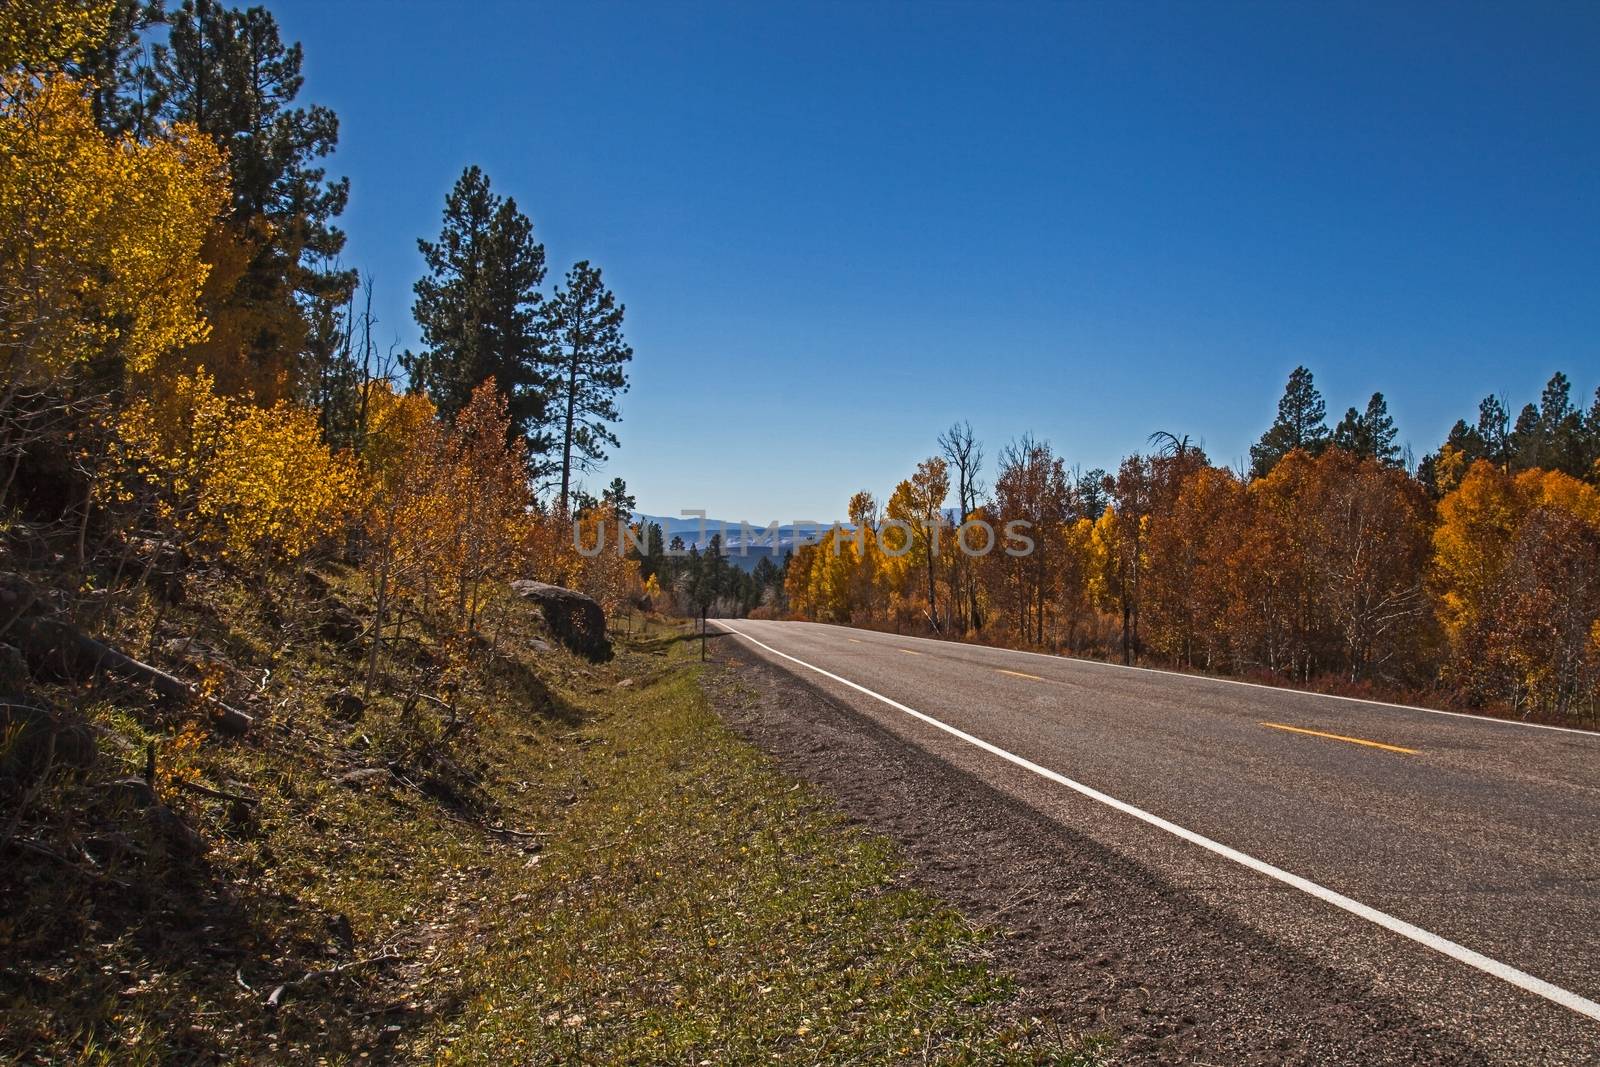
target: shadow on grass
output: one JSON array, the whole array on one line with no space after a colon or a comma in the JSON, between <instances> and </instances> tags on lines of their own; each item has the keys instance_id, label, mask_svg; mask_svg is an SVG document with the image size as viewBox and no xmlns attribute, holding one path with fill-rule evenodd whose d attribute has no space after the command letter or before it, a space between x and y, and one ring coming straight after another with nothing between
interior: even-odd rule
<instances>
[{"instance_id":1,"label":"shadow on grass","mask_svg":"<svg viewBox=\"0 0 1600 1067\"><path fill-rule=\"evenodd\" d=\"M551 721L571 726L581 723L585 717L581 709L552 689L532 664L522 657L501 655L490 658L483 666L487 681L496 689L502 689L517 699L508 707L519 707L532 714Z\"/></svg>"},{"instance_id":2,"label":"shadow on grass","mask_svg":"<svg viewBox=\"0 0 1600 1067\"><path fill-rule=\"evenodd\" d=\"M349 987L359 979L335 980L331 995L297 1000L295 981L351 958L330 917L289 909L271 898L251 901L229 873L189 847L190 823L214 821L209 816L179 815L162 805L144 808L113 799L106 783L63 774L44 784L35 804L57 815L0 845L0 895L17 921L0 928L0 953L8 963L0 972L0 1061L41 1048L75 1046L86 1063L146 1062L152 1046L185 1062L225 1062L241 1044L313 1046L338 1056L372 1049ZM286 983L290 989L276 1008L267 1002L273 990ZM253 834L246 821L226 833ZM217 804L216 820L229 821L225 805Z\"/></svg>"}]
</instances>

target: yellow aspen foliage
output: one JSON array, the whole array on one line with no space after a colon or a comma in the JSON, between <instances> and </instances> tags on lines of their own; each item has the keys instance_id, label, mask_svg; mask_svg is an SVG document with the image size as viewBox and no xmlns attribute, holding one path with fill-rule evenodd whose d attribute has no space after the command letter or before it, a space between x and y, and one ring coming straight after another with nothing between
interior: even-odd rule
<instances>
[{"instance_id":1,"label":"yellow aspen foliage","mask_svg":"<svg viewBox=\"0 0 1600 1067\"><path fill-rule=\"evenodd\" d=\"M1456 680L1478 697L1509 698L1514 707L1529 707L1562 717L1600 695L1600 491L1561 472L1533 469L1511 476L1485 461L1478 461L1439 506L1440 522L1434 536L1434 573L1438 615L1448 637Z\"/></svg>"},{"instance_id":2,"label":"yellow aspen foliage","mask_svg":"<svg viewBox=\"0 0 1600 1067\"><path fill-rule=\"evenodd\" d=\"M130 371L146 370L162 352L203 339L207 330L195 302L208 270L198 253L204 237L228 199L223 156L211 140L179 125L153 141L109 140L96 125L83 87L59 75L35 82L12 75L0 108L0 381L49 379L76 362L104 355L118 356Z\"/></svg>"},{"instance_id":3,"label":"yellow aspen foliage","mask_svg":"<svg viewBox=\"0 0 1600 1067\"><path fill-rule=\"evenodd\" d=\"M115 436L121 476L116 482L123 500L135 496L140 485L151 490L153 514L181 537L216 549L221 555L248 566L298 560L319 543L339 534L360 500L360 485L356 464L347 454L333 452L322 441L315 411L283 403L267 408L254 407L247 400L217 397L211 378L202 371L179 377L161 399L136 399L119 417Z\"/></svg>"},{"instance_id":4,"label":"yellow aspen foliage","mask_svg":"<svg viewBox=\"0 0 1600 1067\"><path fill-rule=\"evenodd\" d=\"M434 404L424 393L398 394L384 382L373 388L368 404L367 426L362 449L362 461L375 492L374 502L380 506L390 505L418 485L420 475L427 475L429 464L437 458L443 439Z\"/></svg>"},{"instance_id":5,"label":"yellow aspen foliage","mask_svg":"<svg viewBox=\"0 0 1600 1067\"><path fill-rule=\"evenodd\" d=\"M1088 586L1090 595L1096 605L1103 611L1111 611L1116 607L1120 593L1123 529L1114 508L1108 506L1091 527L1087 549L1090 561Z\"/></svg>"},{"instance_id":6,"label":"yellow aspen foliage","mask_svg":"<svg viewBox=\"0 0 1600 1067\"><path fill-rule=\"evenodd\" d=\"M1440 522L1434 534L1434 568L1438 591L1438 615L1452 644L1461 644L1470 629L1484 620L1489 612L1517 530L1529 507L1528 493L1519 492L1519 480L1481 459L1469 468L1457 487L1442 500L1439 507Z\"/></svg>"},{"instance_id":7,"label":"yellow aspen foliage","mask_svg":"<svg viewBox=\"0 0 1600 1067\"><path fill-rule=\"evenodd\" d=\"M323 444L315 411L281 401L269 409L238 403L201 491L198 518L221 541L224 555L255 563L296 560L340 531L358 503L358 470L349 454L333 452Z\"/></svg>"},{"instance_id":8,"label":"yellow aspen foliage","mask_svg":"<svg viewBox=\"0 0 1600 1067\"><path fill-rule=\"evenodd\" d=\"M617 611L629 600L641 593L638 561L628 558L618 542L620 515L611 504L603 504L589 510L577 518L577 542L591 549L598 544L604 544L600 552L581 557L576 584L578 589L594 598L609 613Z\"/></svg>"},{"instance_id":9,"label":"yellow aspen foliage","mask_svg":"<svg viewBox=\"0 0 1600 1067\"><path fill-rule=\"evenodd\" d=\"M111 438L113 467L118 477L103 479L96 486L107 496L107 502L124 503L147 498L156 518L167 526L177 525L177 514L192 515L196 499L228 425L229 403L214 393L214 382L202 367L192 375L179 375L157 396L137 399L120 412Z\"/></svg>"},{"instance_id":10,"label":"yellow aspen foliage","mask_svg":"<svg viewBox=\"0 0 1600 1067\"><path fill-rule=\"evenodd\" d=\"M1460 449L1446 442L1441 448L1437 456L1433 461L1433 470L1435 482L1440 492L1448 494L1459 486L1469 467L1465 453Z\"/></svg>"},{"instance_id":11,"label":"yellow aspen foliage","mask_svg":"<svg viewBox=\"0 0 1600 1067\"><path fill-rule=\"evenodd\" d=\"M6 0L0 7L0 73L56 66L79 57L88 49L105 39L116 0Z\"/></svg>"},{"instance_id":12,"label":"yellow aspen foliage","mask_svg":"<svg viewBox=\"0 0 1600 1067\"><path fill-rule=\"evenodd\" d=\"M393 599L404 599L466 632L476 628L485 592L493 582L512 577L529 554L529 495L526 464L520 439L508 444L506 403L491 379L478 386L450 429L440 425L430 399L417 394L401 396L384 386L373 391L362 460L371 493L366 530L374 546L369 558L381 629Z\"/></svg>"}]
</instances>

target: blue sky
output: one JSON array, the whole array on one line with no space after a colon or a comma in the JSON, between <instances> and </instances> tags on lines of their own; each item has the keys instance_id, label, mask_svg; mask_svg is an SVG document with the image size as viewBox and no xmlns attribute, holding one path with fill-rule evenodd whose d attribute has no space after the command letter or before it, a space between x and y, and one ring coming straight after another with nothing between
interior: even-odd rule
<instances>
[{"instance_id":1,"label":"blue sky","mask_svg":"<svg viewBox=\"0 0 1600 1067\"><path fill-rule=\"evenodd\" d=\"M1563 368L1586 405L1600 379L1600 4L1546 4L554 5L268 0L287 36L306 46L306 99L335 107L343 123L332 172L352 177L347 261L375 276L381 336L415 346L410 287L422 269L415 238L436 233L444 194L466 164L478 162L533 220L556 276L578 258L596 261L626 304L635 360L617 455L592 485L620 473L653 514L700 506L729 519L834 518L857 487L886 496L953 419L970 419L991 454L1024 430L1052 441L1070 464L1111 467L1156 429L1191 434L1219 462L1236 464L1269 421L1290 368L1310 365L1334 417L1378 388L1419 456L1492 390L1520 405Z\"/></svg>"}]
</instances>

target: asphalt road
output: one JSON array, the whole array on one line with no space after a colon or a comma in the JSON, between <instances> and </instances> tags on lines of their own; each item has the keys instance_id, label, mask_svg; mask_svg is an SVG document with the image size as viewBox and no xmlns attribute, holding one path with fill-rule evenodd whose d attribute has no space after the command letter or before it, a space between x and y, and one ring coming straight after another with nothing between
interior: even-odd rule
<instances>
[{"instance_id":1,"label":"asphalt road","mask_svg":"<svg viewBox=\"0 0 1600 1067\"><path fill-rule=\"evenodd\" d=\"M740 620L722 623L755 652L947 763L1158 874L1176 890L1439 1021L1502 1063L1600 1061L1600 736L1103 664L812 624Z\"/></svg>"}]
</instances>

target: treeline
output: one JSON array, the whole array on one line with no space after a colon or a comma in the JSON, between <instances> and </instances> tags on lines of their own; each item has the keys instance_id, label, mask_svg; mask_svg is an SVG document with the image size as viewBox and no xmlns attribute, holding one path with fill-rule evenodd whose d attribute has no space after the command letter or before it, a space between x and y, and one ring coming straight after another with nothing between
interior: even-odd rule
<instances>
[{"instance_id":1,"label":"treeline","mask_svg":"<svg viewBox=\"0 0 1600 1067\"><path fill-rule=\"evenodd\" d=\"M1418 694L1550 721L1594 723L1600 708L1600 392L1587 412L1572 403L1568 379L1559 373L1513 423L1496 397L1484 400L1477 425L1459 422L1439 449L1409 470L1381 393L1331 428L1310 371L1295 369L1273 423L1254 447L1249 473L1216 466L1187 437L1157 433L1151 453L1126 457L1115 473L1070 471L1048 443L1026 437L1001 451L991 488L982 484L984 449L964 423L940 437L940 450L897 486L883 507L865 490L850 499L849 524L795 553L776 610L812 619L961 635L1007 644L1307 683L1326 681L1379 693Z\"/></svg>"},{"instance_id":2,"label":"treeline","mask_svg":"<svg viewBox=\"0 0 1600 1067\"><path fill-rule=\"evenodd\" d=\"M35 563L53 585L104 593L206 563L266 581L320 559L337 557L366 569L374 596L365 625L371 682L383 649L423 622L471 638L485 630L486 592L502 579L524 575L585 588L612 605L638 592L637 564L611 555L586 560L573 549L572 524L605 522L618 507L583 493L578 480L616 444L617 397L627 388L623 309L590 264L581 261L545 296L544 250L512 200L494 195L481 171L469 167L447 199L439 240L420 242L430 270L417 284L415 310L427 350L402 356L407 382L378 350L357 275L339 265L348 182L328 179L322 161L337 143L338 119L326 107L299 107L301 48L283 43L270 12L188 0L172 8L129 0L26 0L0 7L0 503L10 520L2 547L7 564ZM97 599L102 626L118 602Z\"/></svg>"},{"instance_id":3,"label":"treeline","mask_svg":"<svg viewBox=\"0 0 1600 1067\"><path fill-rule=\"evenodd\" d=\"M679 534L666 543L660 524L649 523L633 532L643 547L633 547L627 554L637 563L647 597L652 606L684 615L747 616L761 606L780 603L789 557L785 555L782 566L774 564L770 556L763 554L749 572L733 563L724 548L721 532L711 536L703 553L697 544L687 544Z\"/></svg>"}]
</instances>

